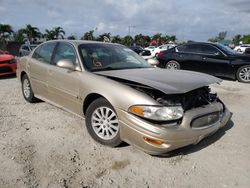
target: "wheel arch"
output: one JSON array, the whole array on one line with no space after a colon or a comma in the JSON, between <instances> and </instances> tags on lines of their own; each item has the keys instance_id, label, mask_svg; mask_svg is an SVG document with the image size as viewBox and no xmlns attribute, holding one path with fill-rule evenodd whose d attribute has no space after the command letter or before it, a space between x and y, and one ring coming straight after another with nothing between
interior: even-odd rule
<instances>
[{"instance_id":1,"label":"wheel arch","mask_svg":"<svg viewBox=\"0 0 250 188\"><path fill-rule=\"evenodd\" d=\"M96 93L91 93L87 95L84 100L83 105L83 113L85 117L85 115L87 110L90 104L94 101L99 98L103 98L107 100L108 101L103 95Z\"/></svg>"},{"instance_id":2,"label":"wheel arch","mask_svg":"<svg viewBox=\"0 0 250 188\"><path fill-rule=\"evenodd\" d=\"M23 76L28 74L24 71L22 71L20 75L20 81L22 81Z\"/></svg>"}]
</instances>

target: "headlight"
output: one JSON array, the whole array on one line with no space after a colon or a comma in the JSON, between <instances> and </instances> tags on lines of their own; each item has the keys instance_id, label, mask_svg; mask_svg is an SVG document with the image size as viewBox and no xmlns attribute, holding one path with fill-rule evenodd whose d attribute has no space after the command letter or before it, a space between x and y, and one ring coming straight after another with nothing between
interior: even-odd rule
<instances>
[{"instance_id":1,"label":"headlight","mask_svg":"<svg viewBox=\"0 0 250 188\"><path fill-rule=\"evenodd\" d=\"M13 59L11 60L7 63L12 64L16 63L16 59Z\"/></svg>"},{"instance_id":2,"label":"headlight","mask_svg":"<svg viewBox=\"0 0 250 188\"><path fill-rule=\"evenodd\" d=\"M137 106L131 106L128 111L138 116L153 120L160 121L176 120L182 118L184 112L182 107L180 106L167 106L169 107L163 106L165 107L157 106L139 106L135 105Z\"/></svg>"}]
</instances>

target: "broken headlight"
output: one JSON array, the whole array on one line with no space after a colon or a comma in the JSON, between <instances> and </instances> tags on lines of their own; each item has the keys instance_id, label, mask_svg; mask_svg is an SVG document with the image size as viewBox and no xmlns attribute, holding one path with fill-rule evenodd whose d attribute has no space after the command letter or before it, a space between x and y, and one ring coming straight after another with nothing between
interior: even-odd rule
<instances>
[{"instance_id":1,"label":"broken headlight","mask_svg":"<svg viewBox=\"0 0 250 188\"><path fill-rule=\"evenodd\" d=\"M177 120L183 117L184 110L183 110L182 106L149 106L138 105L134 106L131 106L128 111L138 116L148 119L158 121L162 121Z\"/></svg>"}]
</instances>

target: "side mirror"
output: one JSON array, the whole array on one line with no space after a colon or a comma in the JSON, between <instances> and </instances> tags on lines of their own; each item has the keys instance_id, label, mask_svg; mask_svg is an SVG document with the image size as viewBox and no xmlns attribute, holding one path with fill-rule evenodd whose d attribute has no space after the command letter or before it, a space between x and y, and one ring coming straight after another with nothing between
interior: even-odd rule
<instances>
[{"instance_id":1,"label":"side mirror","mask_svg":"<svg viewBox=\"0 0 250 188\"><path fill-rule=\"evenodd\" d=\"M63 60L59 60L56 64L57 66L63 68L68 69L73 71L74 69L75 71L75 67L76 68L74 64L71 60L67 59L61 59Z\"/></svg>"}]
</instances>

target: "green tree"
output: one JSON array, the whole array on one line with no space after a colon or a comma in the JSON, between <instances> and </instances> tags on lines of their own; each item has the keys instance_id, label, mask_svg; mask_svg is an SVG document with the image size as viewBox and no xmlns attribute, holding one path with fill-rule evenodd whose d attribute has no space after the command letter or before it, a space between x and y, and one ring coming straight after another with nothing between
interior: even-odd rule
<instances>
[{"instance_id":1,"label":"green tree","mask_svg":"<svg viewBox=\"0 0 250 188\"><path fill-rule=\"evenodd\" d=\"M55 31L54 30L50 30L46 29L44 35L43 35L45 39L46 37L46 40L52 40L56 39L55 36Z\"/></svg>"},{"instance_id":2,"label":"green tree","mask_svg":"<svg viewBox=\"0 0 250 188\"><path fill-rule=\"evenodd\" d=\"M31 26L30 24L26 25L26 28L21 29L23 30L23 34L26 34L26 36L31 43L32 43L34 42L36 38L40 38L42 35L42 34L39 30L39 28Z\"/></svg>"},{"instance_id":3,"label":"green tree","mask_svg":"<svg viewBox=\"0 0 250 188\"><path fill-rule=\"evenodd\" d=\"M113 36L111 42L113 43L117 43L121 44L122 42L122 37L121 39L120 35L115 35L117 36Z\"/></svg>"},{"instance_id":4,"label":"green tree","mask_svg":"<svg viewBox=\"0 0 250 188\"><path fill-rule=\"evenodd\" d=\"M218 36L214 38L209 38L208 41L211 42L218 42L224 40L227 34L227 31L222 31L224 32L219 32Z\"/></svg>"},{"instance_id":5,"label":"green tree","mask_svg":"<svg viewBox=\"0 0 250 188\"><path fill-rule=\"evenodd\" d=\"M95 39L98 41L109 42L111 37L111 33L104 33L100 35Z\"/></svg>"},{"instance_id":6,"label":"green tree","mask_svg":"<svg viewBox=\"0 0 250 188\"><path fill-rule=\"evenodd\" d=\"M122 44L129 46L131 46L132 45L134 41L132 37L128 35L126 36L122 39Z\"/></svg>"},{"instance_id":7,"label":"green tree","mask_svg":"<svg viewBox=\"0 0 250 188\"><path fill-rule=\"evenodd\" d=\"M55 38L57 39L61 38L64 39L65 32L62 27L56 27L52 30L54 30Z\"/></svg>"},{"instance_id":8,"label":"green tree","mask_svg":"<svg viewBox=\"0 0 250 188\"><path fill-rule=\"evenodd\" d=\"M78 38L76 36L72 35L71 35L66 38L69 40L76 40Z\"/></svg>"},{"instance_id":9,"label":"green tree","mask_svg":"<svg viewBox=\"0 0 250 188\"><path fill-rule=\"evenodd\" d=\"M10 25L6 24L0 24L0 40L6 42L9 38L10 40L10 38L13 33L12 27Z\"/></svg>"},{"instance_id":10,"label":"green tree","mask_svg":"<svg viewBox=\"0 0 250 188\"><path fill-rule=\"evenodd\" d=\"M152 40L153 40L157 41L157 45L160 45L161 44L162 34L163 33L157 33L152 36Z\"/></svg>"},{"instance_id":11,"label":"green tree","mask_svg":"<svg viewBox=\"0 0 250 188\"><path fill-rule=\"evenodd\" d=\"M242 40L243 44L250 44L250 34L246 35L243 35Z\"/></svg>"},{"instance_id":12,"label":"green tree","mask_svg":"<svg viewBox=\"0 0 250 188\"><path fill-rule=\"evenodd\" d=\"M140 34L136 35L135 34L134 41L137 45L144 46L145 46L146 42L147 43L145 39L146 39L144 35Z\"/></svg>"},{"instance_id":13,"label":"green tree","mask_svg":"<svg viewBox=\"0 0 250 188\"><path fill-rule=\"evenodd\" d=\"M168 37L168 42L170 42L170 41L174 43L175 43L177 39L175 35L171 35L173 36Z\"/></svg>"},{"instance_id":14,"label":"green tree","mask_svg":"<svg viewBox=\"0 0 250 188\"><path fill-rule=\"evenodd\" d=\"M84 33L84 35L80 38L83 40L94 40L94 34L93 36L94 30L90 30L90 31Z\"/></svg>"},{"instance_id":15,"label":"green tree","mask_svg":"<svg viewBox=\"0 0 250 188\"><path fill-rule=\"evenodd\" d=\"M240 42L242 38L240 34L238 34L234 36L232 40L234 45L239 45Z\"/></svg>"},{"instance_id":16,"label":"green tree","mask_svg":"<svg viewBox=\"0 0 250 188\"><path fill-rule=\"evenodd\" d=\"M19 29L18 31L14 32L14 39L16 42L20 42L20 43L24 42L25 36L26 36L25 31L24 29Z\"/></svg>"}]
</instances>

